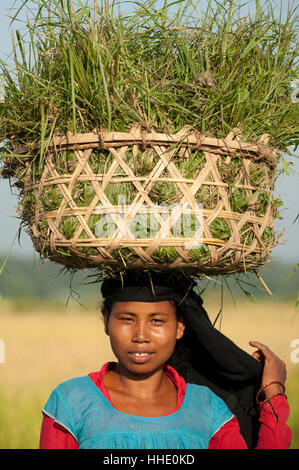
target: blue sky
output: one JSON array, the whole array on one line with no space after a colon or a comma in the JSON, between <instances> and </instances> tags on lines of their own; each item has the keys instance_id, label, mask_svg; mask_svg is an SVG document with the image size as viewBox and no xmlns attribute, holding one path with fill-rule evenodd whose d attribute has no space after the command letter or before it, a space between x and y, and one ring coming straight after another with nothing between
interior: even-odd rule
<instances>
[{"instance_id":1,"label":"blue sky","mask_svg":"<svg viewBox=\"0 0 299 470\"><path fill-rule=\"evenodd\" d=\"M292 224L299 211L299 158L289 157L285 157L293 163L293 171L297 173L289 176L285 174L278 179L275 191L275 196L280 195L283 201L284 207L282 214L284 220L277 220L275 226L276 233L284 229L286 230L282 239L286 239L286 243L279 246L273 249L273 259L279 259L288 261L291 265L299 262L299 220L296 224ZM7 253L17 233L19 224L15 211L17 204L17 196L12 194L8 181L4 181L0 180L0 254ZM7 15L11 14L8 9L13 5L13 0L1 0L0 7L0 58L6 60L7 56L11 50L11 38L9 30L9 24L10 20ZM21 236L21 245L16 241L13 246L11 254L23 256L33 256L34 252L31 241L27 234L23 232ZM202 1L199 4L203 9L206 2ZM252 1L248 1L248 8L255 3ZM123 5L128 4L130 2L123 2ZM288 2L284 0L286 7ZM16 3L21 4L21 0ZM273 1L273 5L277 4Z\"/></svg>"}]
</instances>

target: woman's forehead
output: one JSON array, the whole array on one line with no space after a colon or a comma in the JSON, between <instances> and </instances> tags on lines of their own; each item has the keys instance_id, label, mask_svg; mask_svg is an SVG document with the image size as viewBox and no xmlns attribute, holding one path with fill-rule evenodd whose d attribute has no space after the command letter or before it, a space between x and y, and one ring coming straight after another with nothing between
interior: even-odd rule
<instances>
[{"instance_id":1,"label":"woman's forehead","mask_svg":"<svg viewBox=\"0 0 299 470\"><path fill-rule=\"evenodd\" d=\"M166 300L167 301L151 302L129 301L118 301L114 302L112 309L114 313L121 313L119 312L128 313L133 313L137 315L150 314L157 313L172 314L176 312L176 307L174 303Z\"/></svg>"}]
</instances>

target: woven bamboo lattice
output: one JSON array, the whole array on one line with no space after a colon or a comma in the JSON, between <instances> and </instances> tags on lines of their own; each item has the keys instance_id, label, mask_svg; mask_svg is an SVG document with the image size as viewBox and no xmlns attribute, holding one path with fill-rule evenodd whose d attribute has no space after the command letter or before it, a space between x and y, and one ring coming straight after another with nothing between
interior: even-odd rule
<instances>
[{"instance_id":1,"label":"woven bamboo lattice","mask_svg":"<svg viewBox=\"0 0 299 470\"><path fill-rule=\"evenodd\" d=\"M103 267L168 270L183 270L191 272L215 274L228 274L256 269L267 261L277 240L274 235L274 222L272 202L273 177L277 164L277 152L267 146L269 136L262 136L257 143L242 142L239 130L235 129L224 139L205 137L184 127L178 134L168 135L145 130L140 126L135 126L129 133L101 131L74 135L70 133L63 137L55 137L48 148L43 169L38 179L33 174L29 164L23 194L24 199L23 216L27 221L28 230L36 248L43 256L70 268ZM175 217L174 212L161 206L161 191L166 204L185 209L187 214L192 214L194 224L200 221L202 232L201 244L195 248L187 244L194 240L194 235L185 236L175 230L179 219ZM141 213L147 216L149 209L156 231L152 232L138 232L140 236L131 230ZM232 197L237 194L245 198L248 204L239 211L232 207ZM262 174L260 187L253 184L253 175ZM213 232L218 226L226 229L216 238ZM109 227L101 222L111 220L109 236L103 231ZM192 178L186 169L194 161ZM116 196L125 196L125 203L117 203Z\"/></svg>"}]
</instances>

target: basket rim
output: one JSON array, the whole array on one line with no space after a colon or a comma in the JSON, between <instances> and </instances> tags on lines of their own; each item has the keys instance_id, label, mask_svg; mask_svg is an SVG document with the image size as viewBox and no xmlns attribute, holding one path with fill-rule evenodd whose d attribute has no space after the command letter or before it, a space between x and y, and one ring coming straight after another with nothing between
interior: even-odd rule
<instances>
[{"instance_id":1,"label":"basket rim","mask_svg":"<svg viewBox=\"0 0 299 470\"><path fill-rule=\"evenodd\" d=\"M207 137L203 135L194 129L186 126L176 133L162 133L144 129L141 125L136 125L128 132L124 132L110 131L106 129L95 129L91 132L87 132L74 134L69 131L64 135L59 135L54 137L49 141L47 146L43 145L44 150L50 153L66 150L71 148L75 150L82 150L88 148L110 149L108 147L139 145L144 147L159 146L169 146L173 145L188 146L192 147L198 150L207 151L212 153L250 158L256 161L264 161L272 167L276 167L278 163L278 149L268 146L270 134L263 134L257 142L246 142L241 139L241 132L238 128L234 128L225 138ZM33 152L37 153L41 148L41 144L37 142L18 146L14 153L21 155L25 155L29 152Z\"/></svg>"}]
</instances>

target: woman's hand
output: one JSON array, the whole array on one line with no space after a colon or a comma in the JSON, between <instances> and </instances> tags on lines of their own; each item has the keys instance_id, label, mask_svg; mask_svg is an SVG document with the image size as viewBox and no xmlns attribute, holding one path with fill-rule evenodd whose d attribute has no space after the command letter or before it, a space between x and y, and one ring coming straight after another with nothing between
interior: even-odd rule
<instances>
[{"instance_id":1,"label":"woman's hand","mask_svg":"<svg viewBox=\"0 0 299 470\"><path fill-rule=\"evenodd\" d=\"M250 341L249 344L254 347L259 348L252 355L254 358L263 364L263 371L261 387L263 387L273 381L278 382L285 384L286 378L286 364L279 358L266 346L256 341ZM264 390L265 398L270 398L274 395L285 392L282 386L278 384L272 384Z\"/></svg>"}]
</instances>

